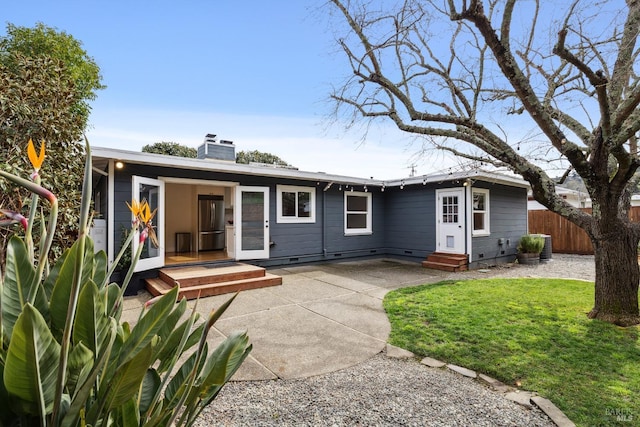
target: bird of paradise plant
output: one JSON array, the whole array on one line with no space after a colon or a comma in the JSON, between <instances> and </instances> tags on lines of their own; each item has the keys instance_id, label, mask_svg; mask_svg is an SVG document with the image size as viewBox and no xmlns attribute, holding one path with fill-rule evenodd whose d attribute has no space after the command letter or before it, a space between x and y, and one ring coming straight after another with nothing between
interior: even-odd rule
<instances>
[{"instance_id":1,"label":"bird of paradise plant","mask_svg":"<svg viewBox=\"0 0 640 427\"><path fill-rule=\"evenodd\" d=\"M123 294L140 253L136 254L122 287L108 281L116 265L137 231L141 242L155 238L152 221L155 214L146 201L133 201L129 206L135 218L126 243L109 269L105 252L94 253L93 243L88 234L91 185L91 161L88 141L78 238L49 271L47 260L56 223L57 197L40 185L39 172L45 158L45 144L41 143L39 155L30 140L27 153L34 170L29 180L1 171L0 176L28 189L33 194L28 218L15 211L1 210L0 227L19 223L24 231L24 237L13 236L8 244L5 270L0 276L0 425L23 426L148 426L191 425L205 406L211 402L249 354L251 346L245 333L234 333L210 353L207 342L208 331L233 300L234 296L200 323L195 309L183 320L187 307L186 300L177 301L178 287L143 308L135 326L121 321ZM36 259L30 234L35 220L39 197L47 200L51 207L48 219L40 221L43 232ZM178 366L182 354L187 360Z\"/></svg>"}]
</instances>

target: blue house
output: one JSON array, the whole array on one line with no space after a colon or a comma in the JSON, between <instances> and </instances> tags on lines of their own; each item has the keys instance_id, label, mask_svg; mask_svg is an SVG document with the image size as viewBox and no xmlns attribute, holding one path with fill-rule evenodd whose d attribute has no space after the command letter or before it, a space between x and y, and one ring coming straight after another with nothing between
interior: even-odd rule
<instances>
[{"instance_id":1,"label":"blue house","mask_svg":"<svg viewBox=\"0 0 640 427\"><path fill-rule=\"evenodd\" d=\"M114 259L133 220L125 202L146 199L157 212L155 223L160 247L146 247L136 269L141 277L151 277L164 267L225 260L241 261L258 266L266 267L365 257L393 257L419 262L438 268L450 257L459 259L460 268L477 268L511 261L515 258L517 241L527 230L527 183L516 177L482 171L420 176L385 181L303 171L260 164L235 164L235 146L229 141L209 140L199 148L199 158L195 159L96 147L92 148L94 179L94 201L98 219L93 230L97 246L107 252L110 262Z\"/></svg>"}]
</instances>

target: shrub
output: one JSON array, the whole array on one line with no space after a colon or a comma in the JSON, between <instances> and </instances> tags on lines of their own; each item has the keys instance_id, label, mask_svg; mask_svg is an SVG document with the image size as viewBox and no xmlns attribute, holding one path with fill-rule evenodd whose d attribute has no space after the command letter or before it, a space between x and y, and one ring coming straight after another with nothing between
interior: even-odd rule
<instances>
[{"instance_id":1,"label":"shrub","mask_svg":"<svg viewBox=\"0 0 640 427\"><path fill-rule=\"evenodd\" d=\"M234 333L210 353L206 340L209 330L235 297L231 298L201 323L194 308L186 317L186 299L177 303L178 288L147 303L134 326L120 321L125 289L141 251L135 255L122 288L108 281L113 269L135 235L142 240L154 237L152 221L154 213L145 201L130 205L136 217L125 246L109 269L105 252L95 254L92 240L88 237L89 199L91 192L91 163L88 142L78 239L49 269L47 259L56 222L57 197L39 185L38 170L44 158L44 149L37 155L30 142L29 155L35 170L33 182L0 170L1 176L33 193L29 221L18 213L2 210L5 217L0 224L19 223L24 229L24 237L13 236L8 243L6 268L0 279L0 425L25 426L109 426L148 426L191 425L206 405L212 401L251 351L246 333ZM51 210L48 220L40 219L44 240L40 243L36 259L31 229L40 196L48 200Z\"/></svg>"},{"instance_id":2,"label":"shrub","mask_svg":"<svg viewBox=\"0 0 640 427\"><path fill-rule=\"evenodd\" d=\"M537 235L528 234L522 236L519 243L517 248L520 253L541 253L544 247L545 241L544 237Z\"/></svg>"}]
</instances>

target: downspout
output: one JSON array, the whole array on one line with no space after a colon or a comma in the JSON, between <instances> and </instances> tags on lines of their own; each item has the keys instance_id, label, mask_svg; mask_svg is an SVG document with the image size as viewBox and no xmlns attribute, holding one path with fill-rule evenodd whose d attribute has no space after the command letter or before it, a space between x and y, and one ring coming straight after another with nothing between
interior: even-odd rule
<instances>
[{"instance_id":1,"label":"downspout","mask_svg":"<svg viewBox=\"0 0 640 427\"><path fill-rule=\"evenodd\" d=\"M472 261L473 238L472 235L473 232L472 227L473 222L472 217L473 212L472 187L472 183L470 179L467 179L464 186L465 190L465 203L466 223L465 240L466 252L469 259L468 261L470 265Z\"/></svg>"},{"instance_id":2,"label":"downspout","mask_svg":"<svg viewBox=\"0 0 640 427\"><path fill-rule=\"evenodd\" d=\"M333 183L328 183L324 190L323 189L322 206L322 247L323 257L327 258L326 237L326 214L327 210L326 203L326 193L329 189Z\"/></svg>"}]
</instances>

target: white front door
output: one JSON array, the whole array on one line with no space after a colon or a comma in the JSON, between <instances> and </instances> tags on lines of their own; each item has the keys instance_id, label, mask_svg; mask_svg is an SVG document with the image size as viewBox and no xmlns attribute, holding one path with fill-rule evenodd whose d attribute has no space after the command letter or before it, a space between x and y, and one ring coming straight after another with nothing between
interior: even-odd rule
<instances>
[{"instance_id":1,"label":"white front door","mask_svg":"<svg viewBox=\"0 0 640 427\"><path fill-rule=\"evenodd\" d=\"M465 234L464 221L465 217L464 210L464 193L462 189L450 189L446 190L436 190L437 204L437 242L436 251L442 252L463 254L465 250Z\"/></svg>"},{"instance_id":2,"label":"white front door","mask_svg":"<svg viewBox=\"0 0 640 427\"><path fill-rule=\"evenodd\" d=\"M236 242L235 241L236 257L237 260L248 259L264 259L269 258L269 187L258 187L238 186L236 189L235 212Z\"/></svg>"},{"instance_id":3,"label":"white front door","mask_svg":"<svg viewBox=\"0 0 640 427\"><path fill-rule=\"evenodd\" d=\"M159 180L137 176L132 176L132 199L138 202L147 201L152 212L156 209L156 214L152 221L159 245L157 248L148 237L145 241L140 258L135 267L135 271L141 271L163 267L165 261L164 257L165 253L164 204L164 182ZM136 233L133 240L132 245L133 255L137 252L139 245L139 237Z\"/></svg>"}]
</instances>

